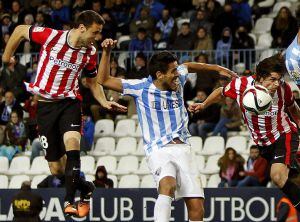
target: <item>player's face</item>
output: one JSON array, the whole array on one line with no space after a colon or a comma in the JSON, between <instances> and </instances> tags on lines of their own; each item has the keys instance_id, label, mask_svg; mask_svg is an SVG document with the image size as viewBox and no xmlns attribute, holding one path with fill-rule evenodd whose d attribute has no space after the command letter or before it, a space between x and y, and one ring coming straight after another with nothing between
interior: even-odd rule
<instances>
[{"instance_id":1,"label":"player's face","mask_svg":"<svg viewBox=\"0 0 300 222\"><path fill-rule=\"evenodd\" d=\"M274 94L279 86L281 81L281 76L280 74L276 72L272 72L271 75L265 78L261 78L259 82L262 85L269 90L270 94Z\"/></svg>"},{"instance_id":2,"label":"player's face","mask_svg":"<svg viewBox=\"0 0 300 222\"><path fill-rule=\"evenodd\" d=\"M166 73L158 76L158 80L162 82L162 84L166 90L174 91L178 91L177 90L179 86L179 74L177 70L178 65L177 61L175 61L173 62L168 64L168 69Z\"/></svg>"},{"instance_id":3,"label":"player's face","mask_svg":"<svg viewBox=\"0 0 300 222\"><path fill-rule=\"evenodd\" d=\"M83 29L83 31L81 37L81 41L83 46L87 47L91 46L91 44L97 40L97 38L101 32L103 27L104 26L99 24L93 23L90 27Z\"/></svg>"}]
</instances>

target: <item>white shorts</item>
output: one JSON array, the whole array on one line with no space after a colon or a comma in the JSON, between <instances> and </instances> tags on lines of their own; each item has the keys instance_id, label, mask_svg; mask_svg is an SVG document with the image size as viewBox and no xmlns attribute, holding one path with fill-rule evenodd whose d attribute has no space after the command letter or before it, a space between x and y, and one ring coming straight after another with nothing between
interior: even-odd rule
<instances>
[{"instance_id":1,"label":"white shorts","mask_svg":"<svg viewBox=\"0 0 300 222\"><path fill-rule=\"evenodd\" d=\"M150 154L147 158L148 166L153 176L156 183L157 189L159 186L159 181L166 176L170 176L175 178L177 183L175 195L175 200L184 197L199 197L204 198L204 194L203 189L199 175L197 169L195 162L194 156L189 145L185 144L169 144L158 150L157 150Z\"/></svg>"}]
</instances>

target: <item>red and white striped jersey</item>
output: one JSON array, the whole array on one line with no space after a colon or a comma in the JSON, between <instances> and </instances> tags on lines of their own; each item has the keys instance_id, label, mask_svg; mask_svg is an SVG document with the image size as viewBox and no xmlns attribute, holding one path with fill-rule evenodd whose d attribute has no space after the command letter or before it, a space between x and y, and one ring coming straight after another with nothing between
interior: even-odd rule
<instances>
[{"instance_id":1,"label":"red and white striped jersey","mask_svg":"<svg viewBox=\"0 0 300 222\"><path fill-rule=\"evenodd\" d=\"M291 88L287 83L281 83L273 97L272 104L268 111L262 115L255 115L245 110L242 104L243 94L247 87L254 85L255 79L254 75L249 77L242 77L232 80L223 90L223 95L231 98L236 100L242 112L244 120L251 134L253 141L258 145L263 146L267 146L272 144L279 138L281 134L290 132L292 131L297 132L296 124L292 122L285 111L286 108L290 106L294 103L294 98L292 93Z\"/></svg>"},{"instance_id":2,"label":"red and white striped jersey","mask_svg":"<svg viewBox=\"0 0 300 222\"><path fill-rule=\"evenodd\" d=\"M26 83L27 90L42 97L49 99L63 99L68 97L71 98L80 98L78 80L83 70L85 75L92 78L96 76L96 51L95 47L85 48L74 48L69 45L68 40L69 31L56 30L48 28L31 26L29 32L30 40L41 45L40 56L38 64L36 80L31 84Z\"/></svg>"}]
</instances>

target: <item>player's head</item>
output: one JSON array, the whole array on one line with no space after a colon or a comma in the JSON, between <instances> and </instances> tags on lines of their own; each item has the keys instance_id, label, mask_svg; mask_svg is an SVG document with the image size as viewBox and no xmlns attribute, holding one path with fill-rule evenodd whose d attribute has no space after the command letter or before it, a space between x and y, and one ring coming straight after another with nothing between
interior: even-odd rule
<instances>
[{"instance_id":1,"label":"player's head","mask_svg":"<svg viewBox=\"0 0 300 222\"><path fill-rule=\"evenodd\" d=\"M105 22L103 18L97 13L91 10L88 10L81 12L78 16L74 24L74 28L78 30L80 34L79 39L81 45L85 47L89 46L92 42L96 41L95 40L102 30L103 26Z\"/></svg>"},{"instance_id":2,"label":"player's head","mask_svg":"<svg viewBox=\"0 0 300 222\"><path fill-rule=\"evenodd\" d=\"M177 70L178 65L177 61L177 57L171 53L167 51L164 51L153 55L150 59L148 65L148 71L151 76L153 80L157 80L162 85L165 90L169 90L176 91L178 87L178 80L179 74Z\"/></svg>"},{"instance_id":3,"label":"player's head","mask_svg":"<svg viewBox=\"0 0 300 222\"><path fill-rule=\"evenodd\" d=\"M259 157L260 153L260 152L257 145L252 145L250 148L250 153L249 157L253 160L255 160Z\"/></svg>"},{"instance_id":4,"label":"player's head","mask_svg":"<svg viewBox=\"0 0 300 222\"><path fill-rule=\"evenodd\" d=\"M275 92L279 86L281 82L281 80L287 70L286 69L284 58L281 54L277 54L263 60L257 65L256 70L256 81L260 84L267 88L271 94Z\"/></svg>"}]
</instances>

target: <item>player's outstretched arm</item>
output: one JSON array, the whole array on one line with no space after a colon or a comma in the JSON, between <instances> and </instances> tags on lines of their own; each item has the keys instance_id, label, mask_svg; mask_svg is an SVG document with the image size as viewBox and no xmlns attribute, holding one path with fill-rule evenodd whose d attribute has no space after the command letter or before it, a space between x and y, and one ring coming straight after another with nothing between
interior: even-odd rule
<instances>
[{"instance_id":1,"label":"player's outstretched arm","mask_svg":"<svg viewBox=\"0 0 300 222\"><path fill-rule=\"evenodd\" d=\"M123 92L123 88L122 83L120 78L117 78L110 76L110 60L111 50L115 47L116 43L116 40L108 39L106 39L101 43L103 50L100 63L98 70L97 79L98 84L100 84L105 87L114 90L118 92Z\"/></svg>"},{"instance_id":2,"label":"player's outstretched arm","mask_svg":"<svg viewBox=\"0 0 300 222\"><path fill-rule=\"evenodd\" d=\"M188 109L189 111L195 113L193 112L198 112L205 109L206 108L214 103L218 103L219 102L224 98L222 94L223 88L224 87L220 87L216 89L207 97L207 99L202 103L196 103L189 106Z\"/></svg>"},{"instance_id":3,"label":"player's outstretched arm","mask_svg":"<svg viewBox=\"0 0 300 222\"><path fill-rule=\"evenodd\" d=\"M236 77L237 79L238 75L236 73L224 67L218 65L212 64L200 63L192 62L184 63L187 67L189 72L195 72L202 73L200 72L204 70L213 71L217 71L220 75L225 76L231 78Z\"/></svg>"},{"instance_id":4,"label":"player's outstretched arm","mask_svg":"<svg viewBox=\"0 0 300 222\"><path fill-rule=\"evenodd\" d=\"M18 25L14 30L14 31L9 39L9 40L5 48L2 58L3 63L5 64L10 63L11 59L12 56L22 40L25 39L29 40L29 30L31 26L27 25Z\"/></svg>"}]
</instances>

